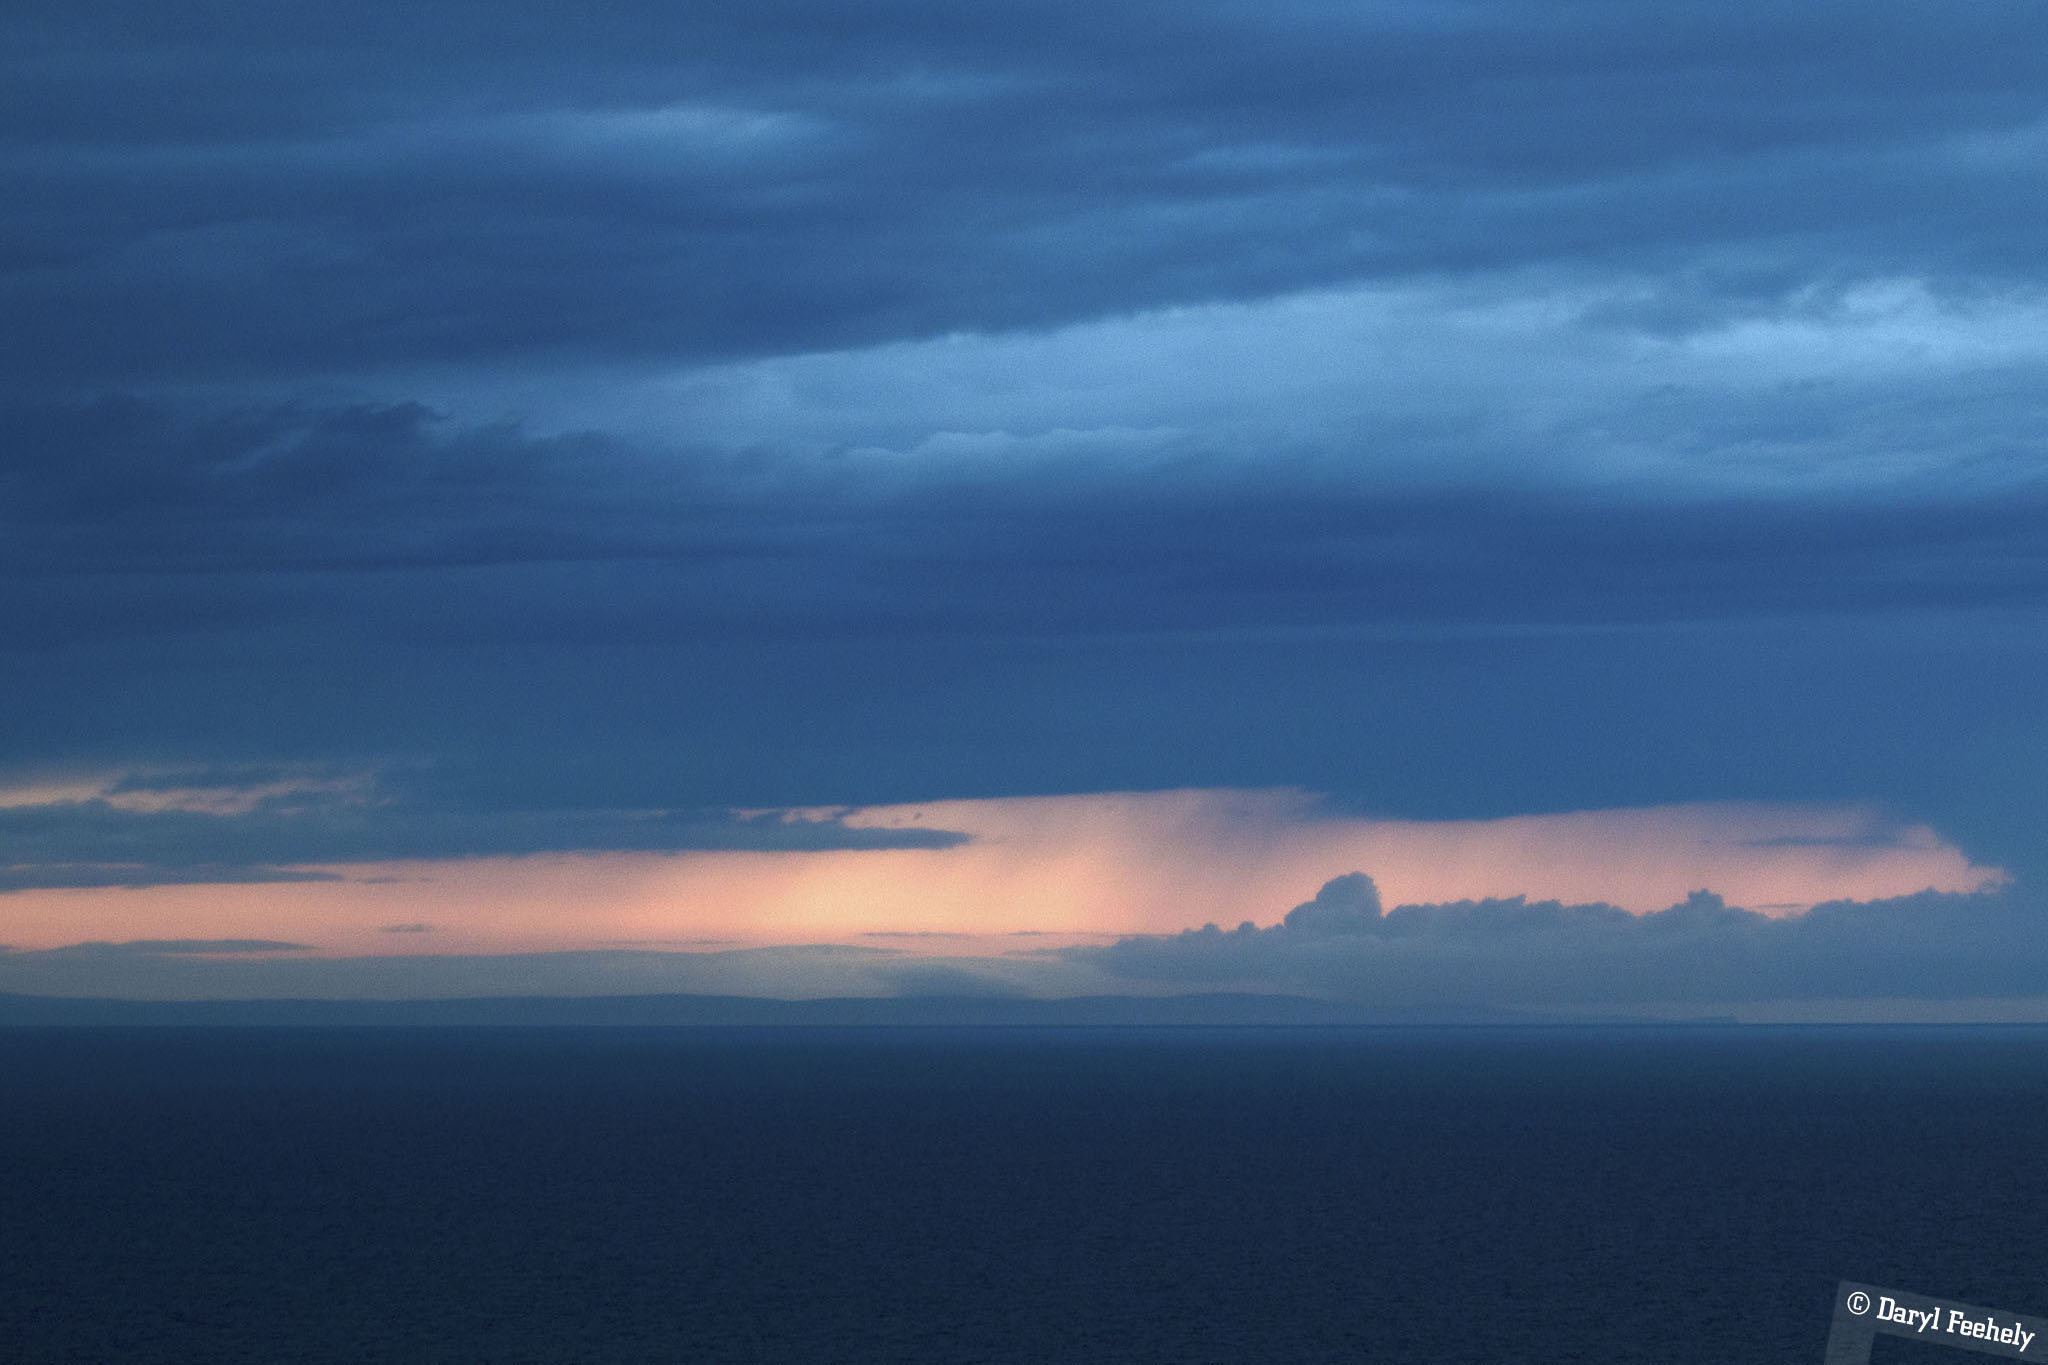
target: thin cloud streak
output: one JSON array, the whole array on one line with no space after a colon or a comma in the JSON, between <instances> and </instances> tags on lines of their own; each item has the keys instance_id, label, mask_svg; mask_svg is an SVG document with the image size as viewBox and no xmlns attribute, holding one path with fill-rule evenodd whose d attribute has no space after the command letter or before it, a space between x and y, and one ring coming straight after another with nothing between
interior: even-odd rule
<instances>
[{"instance_id":1,"label":"thin cloud streak","mask_svg":"<svg viewBox=\"0 0 2048 1365\"><path fill-rule=\"evenodd\" d=\"M225 769L215 773L127 774L83 798L52 801L16 798L0 804L0 892L34 889L334 881L342 872L313 866L588 852L674 852L686 849L822 850L950 847L967 836L940 829L875 830L848 827L840 814L793 815L777 812L629 810L467 810L431 805L398 783L393 791L368 773L340 778Z\"/></svg>"}]
</instances>

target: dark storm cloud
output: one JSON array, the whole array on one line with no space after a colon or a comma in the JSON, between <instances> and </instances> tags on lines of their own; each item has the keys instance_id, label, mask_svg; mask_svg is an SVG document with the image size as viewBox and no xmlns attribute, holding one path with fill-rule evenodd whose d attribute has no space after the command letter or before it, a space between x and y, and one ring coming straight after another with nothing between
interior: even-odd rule
<instances>
[{"instance_id":1,"label":"dark storm cloud","mask_svg":"<svg viewBox=\"0 0 2048 1365\"><path fill-rule=\"evenodd\" d=\"M14 885L299 876L294 862L767 838L765 830L647 813L1184 785L1305 785L1374 811L1451 816L1744 798L1888 799L2006 867L2038 852L2048 745L2037 705L2048 538L2039 217L2048 111L2048 9L2025 3L1747 5L1530 0L1459 4L652 4L424 3L399 7L31 1L0 16L0 776L281 765L416 763L395 805L143 813L147 785L107 790L115 806L16 807Z\"/></svg>"},{"instance_id":2,"label":"dark storm cloud","mask_svg":"<svg viewBox=\"0 0 2048 1365\"><path fill-rule=\"evenodd\" d=\"M2048 588L2048 513L2038 481L1911 479L1881 496L1681 498L1516 487L1384 488L1335 472L1195 457L1138 464L1061 455L868 476L849 456L673 451L613 435L548 436L439 418L419 405L190 407L136 399L16 406L0 461L1 756L12 766L146 772L109 796L219 780L184 764L225 764L243 787L292 771L405 764L410 805L379 815L335 801L285 823L68 811L72 841L35 856L13 884L98 884L284 875L289 862L665 843L699 836L605 812L863 803L1039 791L1305 785L1376 811L1452 817L1710 799L1890 799L2008 868L2030 856L2042 637L2027 615Z\"/></svg>"},{"instance_id":3,"label":"dark storm cloud","mask_svg":"<svg viewBox=\"0 0 2048 1365\"><path fill-rule=\"evenodd\" d=\"M425 639L630 637L661 626L754 629L825 623L851 628L1098 630L1348 626L1392 622L1654 621L1775 612L2038 605L2048 597L2048 481L1952 490L1930 480L1878 501L1728 496L1684 501L1515 490L1373 490L1328 473L1275 479L1240 466L1192 461L1130 471L1057 461L848 487L825 460L754 460L645 450L604 435L534 438L513 427L465 428L415 406L241 410L182 420L157 403L103 401L13 410L16 441L0 458L3 598L17 644L315 620Z\"/></svg>"},{"instance_id":4,"label":"dark storm cloud","mask_svg":"<svg viewBox=\"0 0 2048 1365\"><path fill-rule=\"evenodd\" d=\"M697 528L690 481L599 436L533 439L512 428L454 428L418 405L289 406L182 414L160 403L111 398L71 405L20 405L5 410L9 441L0 463L9 534L4 561L18 572L191 573L421 567L717 551L719 527Z\"/></svg>"},{"instance_id":5,"label":"dark storm cloud","mask_svg":"<svg viewBox=\"0 0 2048 1365\"><path fill-rule=\"evenodd\" d=\"M1828 903L1780 920L1733 907L1704 890L1664 911L1638 916L1611 906L1495 899L1383 909L1370 879L1355 873L1334 880L1275 926L1224 931L1212 924L1173 937L1129 937L1104 948L1070 948L1066 954L1131 980L1191 987L1251 983L1389 1006L1694 1003L1831 998L1959 999L2032 996L2048 974L2048 914L2036 896L2022 890L1956 895L1931 892L1880 901Z\"/></svg>"},{"instance_id":6,"label":"dark storm cloud","mask_svg":"<svg viewBox=\"0 0 2048 1365\"><path fill-rule=\"evenodd\" d=\"M254 5L15 5L0 28L0 170L13 188L0 215L0 357L10 374L47 383L274 376L519 354L710 357L825 348L961 329L1040 325L1187 300L1237 298L1376 275L1569 262L1693 264L1705 299L1872 271L2022 276L2040 263L2037 156L2048 20L2026 3L1735 6L1578 4L1085 6L1040 1L976 6L767 4L720 12L635 2L595 12L529 4L421 4L371 17Z\"/></svg>"},{"instance_id":7,"label":"dark storm cloud","mask_svg":"<svg viewBox=\"0 0 2048 1365\"><path fill-rule=\"evenodd\" d=\"M789 817L715 812L453 809L381 794L376 801L315 792L261 798L248 809L225 812L189 809L130 810L98 799L0 807L0 891L50 887L141 886L201 883L337 880L336 873L309 871L294 865L534 854L543 852L729 850L782 851L952 847L966 837L942 830L865 829L847 825L843 816ZM423 926L399 926L396 931L424 931Z\"/></svg>"}]
</instances>

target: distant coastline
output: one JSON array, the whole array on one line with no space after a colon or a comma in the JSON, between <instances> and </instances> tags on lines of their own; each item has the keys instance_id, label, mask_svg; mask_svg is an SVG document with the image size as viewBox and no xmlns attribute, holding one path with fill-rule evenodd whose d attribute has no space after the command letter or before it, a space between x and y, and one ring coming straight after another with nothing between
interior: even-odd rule
<instances>
[{"instance_id":1,"label":"distant coastline","mask_svg":"<svg viewBox=\"0 0 2048 1365\"><path fill-rule=\"evenodd\" d=\"M1639 1024L1663 1022L1627 1017L1566 1017L1488 1008L1378 1009L1287 995L1207 993L1157 997L1099 996L1052 999L970 996L849 997L793 1000L757 997L673 994L576 997L533 996L390 1000L269 999L165 1001L0 994L0 1026L181 1026L214 1027L331 1026L806 1026L1072 1027L1451 1026ZM1728 1024L1732 1019L1691 1021Z\"/></svg>"}]
</instances>

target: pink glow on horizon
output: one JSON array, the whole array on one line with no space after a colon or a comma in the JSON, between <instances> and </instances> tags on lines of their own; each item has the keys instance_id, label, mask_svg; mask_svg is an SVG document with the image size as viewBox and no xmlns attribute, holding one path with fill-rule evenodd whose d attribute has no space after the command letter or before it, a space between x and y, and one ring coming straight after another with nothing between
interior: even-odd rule
<instances>
[{"instance_id":1,"label":"pink glow on horizon","mask_svg":"<svg viewBox=\"0 0 2048 1365\"><path fill-rule=\"evenodd\" d=\"M1664 908L1703 888L1765 913L1791 913L1827 899L1873 899L1924 890L1974 891L2003 880L1997 869L1978 867L1926 826L1888 828L1870 808L1743 804L1705 804L1514 817L1483 821L1398 821L1325 814L1313 794L1295 791L1183 791L950 802L868 809L848 818L853 825L961 829L998 886L1022 899L1044 899L1034 878L1048 868L1059 891L1047 912L1064 907L1093 926L1166 933L1206 921L1271 923L1333 876L1356 869L1373 875L1387 906L1491 896L1609 902L1639 913Z\"/></svg>"},{"instance_id":2,"label":"pink glow on horizon","mask_svg":"<svg viewBox=\"0 0 2048 1365\"><path fill-rule=\"evenodd\" d=\"M1049 935L1020 942L1041 947L1107 934L1175 931L1208 922L1271 924L1333 877L1356 869L1373 875L1387 905L1496 896L1610 902L1638 912L1660 909L1701 888L1765 913L1792 913L1825 898L1872 899L1929 889L1970 892L2001 880L1924 827L1892 829L1866 808L1736 804L1679 806L1451 822L1389 821L1327 814L1312 795L1294 791L1193 790L942 802L862 809L845 816L855 827L951 829L973 837L958 848L807 852L545 855L335 868L345 881L21 892L0 897L0 942L32 949L91 940L248 938L296 941L330 954L522 952L635 947L693 950L794 942L857 942L879 933L965 936L930 940L930 951L958 952L963 941L995 946L1023 930ZM921 939L903 938L890 945L919 951Z\"/></svg>"}]
</instances>

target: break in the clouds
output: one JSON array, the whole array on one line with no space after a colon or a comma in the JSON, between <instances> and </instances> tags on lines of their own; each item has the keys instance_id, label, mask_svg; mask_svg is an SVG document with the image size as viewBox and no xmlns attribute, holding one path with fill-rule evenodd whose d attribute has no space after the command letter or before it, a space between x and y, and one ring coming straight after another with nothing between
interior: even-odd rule
<instances>
[{"instance_id":1,"label":"break in the clouds","mask_svg":"<svg viewBox=\"0 0 2048 1365\"><path fill-rule=\"evenodd\" d=\"M1365 819L1300 791L1183 791L959 801L855 810L752 813L744 829L698 830L698 846L639 853L606 846L567 854L534 847L511 857L456 843L401 861L364 858L307 866L243 865L237 878L145 862L104 869L97 889L66 865L22 865L17 877L43 879L0 900L12 944L31 951L139 937L298 942L323 960L425 953L443 956L445 989L474 993L462 963L508 954L649 951L648 971L689 978L711 950L842 943L989 961L1266 914L1343 866L1372 865L1390 895L1412 903L1518 896L1653 912L1705 885L1765 914L1800 914L1817 901L1880 900L1919 891L1974 892L2005 883L2001 870L1975 864L1934 832L1867 808L1714 805L1429 822ZM266 804L224 809L247 794L155 787L149 800L208 800L215 827L260 846L277 831ZM414 823L446 836L448 825L403 807L357 834L401 847ZM161 842L176 848L191 810L160 805L137 816L164 822ZM498 828L545 829L546 818L472 823L471 838ZM322 835L331 814L315 804L300 838ZM581 831L623 841L625 833L586 822ZM579 829L564 819L557 842Z\"/></svg>"},{"instance_id":2,"label":"break in the clouds","mask_svg":"<svg viewBox=\"0 0 2048 1365\"><path fill-rule=\"evenodd\" d=\"M0 19L0 787L31 793L0 809L0 885L28 889L275 884L360 862L722 849L856 854L877 831L732 813L1140 791L1302 788L1374 819L1466 821L1629 808L1877 806L2023 881L2047 877L2048 304L2038 212L2048 138L2048 11L2024 0L1862 5L1563 2L862 5L560 7L453 0L349 12L248 3L28 3ZM113 789L125 774L240 773L206 800ZM372 786L305 787L306 773L377 775ZM370 924L438 922L395 907Z\"/></svg>"}]
</instances>

